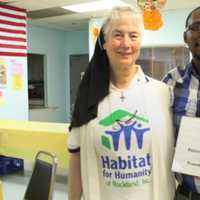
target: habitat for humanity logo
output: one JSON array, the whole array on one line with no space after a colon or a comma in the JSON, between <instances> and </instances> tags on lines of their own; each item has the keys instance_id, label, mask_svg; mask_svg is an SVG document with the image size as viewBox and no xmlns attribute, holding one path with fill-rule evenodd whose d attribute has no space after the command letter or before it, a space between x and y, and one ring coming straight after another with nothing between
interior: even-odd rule
<instances>
[{"instance_id":1,"label":"habitat for humanity logo","mask_svg":"<svg viewBox=\"0 0 200 200\"><path fill-rule=\"evenodd\" d=\"M134 146L139 149L143 149L143 140L150 129L148 126L148 119L138 115L137 111L133 114L129 112L122 110L117 110L111 114L100 121L99 124L107 128L106 129L101 137L101 143L104 147L117 153L115 158L109 156L109 152L105 152L104 155L101 155L102 175L107 186L120 187L133 187L151 183L151 156L148 150L142 154L132 151L128 151L127 154L120 154L119 147L122 141L124 145L123 147L127 150L131 150L131 146L133 145L133 136L135 139L136 143Z\"/></svg>"},{"instance_id":2,"label":"habitat for humanity logo","mask_svg":"<svg viewBox=\"0 0 200 200\"><path fill-rule=\"evenodd\" d=\"M136 140L138 149L142 149L143 145L143 140L145 133L146 133L151 129L149 128L143 128L142 125L144 123L149 123L148 119L145 119L144 117L136 115L137 111L133 114L129 112L122 110L117 110L105 118L100 121L99 124L106 127L111 126L111 130L105 131L106 136L104 134L101 138L101 142L103 146L110 150L111 150L112 146L113 146L114 151L118 151L119 147L120 138L123 136L125 143L125 148L130 151L131 145L131 138L136 136Z\"/></svg>"}]
</instances>

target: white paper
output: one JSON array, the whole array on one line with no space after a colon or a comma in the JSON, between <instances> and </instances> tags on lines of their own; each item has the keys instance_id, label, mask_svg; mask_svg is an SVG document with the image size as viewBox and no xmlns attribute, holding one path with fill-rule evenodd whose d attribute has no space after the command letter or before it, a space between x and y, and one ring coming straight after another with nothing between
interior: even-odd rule
<instances>
[{"instance_id":1,"label":"white paper","mask_svg":"<svg viewBox=\"0 0 200 200\"><path fill-rule=\"evenodd\" d=\"M196 176L200 176L200 118L187 117L183 116L181 121L180 128L178 135L177 141L174 158L172 166L172 171L179 172L185 174Z\"/></svg>"}]
</instances>

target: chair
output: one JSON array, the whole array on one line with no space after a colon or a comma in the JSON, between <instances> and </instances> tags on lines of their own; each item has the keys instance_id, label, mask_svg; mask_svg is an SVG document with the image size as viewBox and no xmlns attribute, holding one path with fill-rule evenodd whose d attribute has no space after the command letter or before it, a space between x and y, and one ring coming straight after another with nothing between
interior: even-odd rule
<instances>
[{"instance_id":1,"label":"chair","mask_svg":"<svg viewBox=\"0 0 200 200\"><path fill-rule=\"evenodd\" d=\"M28 185L25 193L24 200L52 200L53 196L53 189L55 181L56 176L57 160L56 156L50 153L43 151L39 151L36 156L32 174Z\"/></svg>"}]
</instances>

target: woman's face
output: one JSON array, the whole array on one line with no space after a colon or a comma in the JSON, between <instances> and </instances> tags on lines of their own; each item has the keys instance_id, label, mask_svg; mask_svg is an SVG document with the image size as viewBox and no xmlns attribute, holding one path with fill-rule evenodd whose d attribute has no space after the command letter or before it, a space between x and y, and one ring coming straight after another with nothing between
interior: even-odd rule
<instances>
[{"instance_id":1,"label":"woman's face","mask_svg":"<svg viewBox=\"0 0 200 200\"><path fill-rule=\"evenodd\" d=\"M119 18L115 19L111 22L105 37L105 42L103 46L107 53L111 67L114 71L117 68L122 68L132 67L134 66L137 59L139 57L141 44L141 32L138 19L133 19L133 16L129 13L122 13Z\"/></svg>"}]
</instances>

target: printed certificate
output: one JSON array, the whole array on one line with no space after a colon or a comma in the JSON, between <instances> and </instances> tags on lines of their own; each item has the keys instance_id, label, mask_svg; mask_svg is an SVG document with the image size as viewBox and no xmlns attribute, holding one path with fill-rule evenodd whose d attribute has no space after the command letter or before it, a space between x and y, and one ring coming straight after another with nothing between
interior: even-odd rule
<instances>
[{"instance_id":1,"label":"printed certificate","mask_svg":"<svg viewBox=\"0 0 200 200\"><path fill-rule=\"evenodd\" d=\"M178 172L190 175L196 176L200 176L200 118L187 117L183 117L181 121L180 128L177 140L176 148L173 162L172 167L172 171Z\"/></svg>"}]
</instances>

